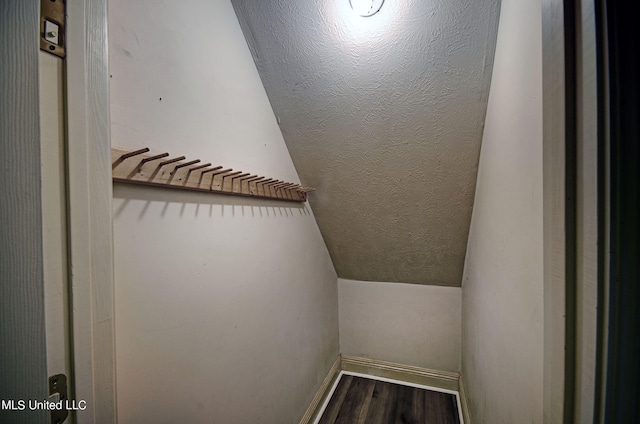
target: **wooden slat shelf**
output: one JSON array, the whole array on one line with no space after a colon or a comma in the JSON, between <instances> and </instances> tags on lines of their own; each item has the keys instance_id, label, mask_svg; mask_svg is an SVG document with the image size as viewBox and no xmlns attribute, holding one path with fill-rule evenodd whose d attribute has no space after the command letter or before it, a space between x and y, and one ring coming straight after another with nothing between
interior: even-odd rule
<instances>
[{"instance_id":1,"label":"wooden slat shelf","mask_svg":"<svg viewBox=\"0 0 640 424\"><path fill-rule=\"evenodd\" d=\"M293 183L217 166L213 167L211 163L201 164L199 159L185 161L185 156L172 157L167 153L148 155L148 148L131 151L119 148L111 147L113 181L122 183L139 184L213 193L263 198L285 201L302 202L307 201L307 193L315 190L314 188L304 187L299 184Z\"/></svg>"}]
</instances>

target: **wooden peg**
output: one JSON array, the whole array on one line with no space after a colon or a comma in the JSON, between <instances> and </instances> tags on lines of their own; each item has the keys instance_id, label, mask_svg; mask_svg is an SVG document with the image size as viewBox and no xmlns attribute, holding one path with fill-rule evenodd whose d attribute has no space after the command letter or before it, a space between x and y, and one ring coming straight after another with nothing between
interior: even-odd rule
<instances>
[{"instance_id":1,"label":"wooden peg","mask_svg":"<svg viewBox=\"0 0 640 424\"><path fill-rule=\"evenodd\" d=\"M251 184L252 182L256 182L259 180L265 178L255 175L242 179L240 184L241 186L241 192L242 190L242 185L245 181L247 185L246 187L249 192L250 195L251 193Z\"/></svg>"},{"instance_id":2,"label":"wooden peg","mask_svg":"<svg viewBox=\"0 0 640 424\"><path fill-rule=\"evenodd\" d=\"M288 190L292 189L297 186L298 186L298 185L294 183L291 183L287 184L285 186L281 187L281 189L285 189Z\"/></svg>"},{"instance_id":3,"label":"wooden peg","mask_svg":"<svg viewBox=\"0 0 640 424\"><path fill-rule=\"evenodd\" d=\"M148 148L144 148L142 149L141 149L134 151L121 155L119 159L122 160L128 159L128 158L139 155L144 153L149 152L150 149Z\"/></svg>"},{"instance_id":4,"label":"wooden peg","mask_svg":"<svg viewBox=\"0 0 640 424\"><path fill-rule=\"evenodd\" d=\"M243 176L239 178L239 180L244 181L246 181L254 178L258 176L256 175L247 174L246 176Z\"/></svg>"},{"instance_id":5,"label":"wooden peg","mask_svg":"<svg viewBox=\"0 0 640 424\"><path fill-rule=\"evenodd\" d=\"M249 175L248 173L242 173L242 171L238 171L231 173L227 174L222 177L222 184L221 189L224 191L229 192L233 192L234 180L237 178L244 176Z\"/></svg>"},{"instance_id":6,"label":"wooden peg","mask_svg":"<svg viewBox=\"0 0 640 424\"><path fill-rule=\"evenodd\" d=\"M267 183L273 180L272 178L267 178L269 179L264 179L256 182L255 190L257 195L263 195L265 194L266 186Z\"/></svg>"},{"instance_id":7,"label":"wooden peg","mask_svg":"<svg viewBox=\"0 0 640 424\"><path fill-rule=\"evenodd\" d=\"M164 161L159 164L158 167L162 167L162 166L180 161L185 159L187 157L183 156L181 156L176 158L175 158Z\"/></svg>"},{"instance_id":8,"label":"wooden peg","mask_svg":"<svg viewBox=\"0 0 640 424\"><path fill-rule=\"evenodd\" d=\"M232 176L237 175L242 173L242 171L235 171L237 172L228 173L222 177L224 178L222 179Z\"/></svg>"},{"instance_id":9,"label":"wooden peg","mask_svg":"<svg viewBox=\"0 0 640 424\"><path fill-rule=\"evenodd\" d=\"M212 163L205 163L207 164L200 165L196 167L190 168L188 171L189 173L200 169L206 168L212 165L210 164Z\"/></svg>"},{"instance_id":10,"label":"wooden peg","mask_svg":"<svg viewBox=\"0 0 640 424\"><path fill-rule=\"evenodd\" d=\"M207 170L202 171L202 175L203 174L211 172L216 171L222 168L222 166L218 166ZM233 169L228 169L224 171L230 171ZM215 173L214 175L216 175Z\"/></svg>"},{"instance_id":11,"label":"wooden peg","mask_svg":"<svg viewBox=\"0 0 640 424\"><path fill-rule=\"evenodd\" d=\"M258 185L261 181L265 179L267 177L259 176L261 177L257 177L246 180L247 182L247 188L252 195L257 195L259 189ZM252 190L251 186L252 182L254 184L254 188Z\"/></svg>"},{"instance_id":12,"label":"wooden peg","mask_svg":"<svg viewBox=\"0 0 640 424\"><path fill-rule=\"evenodd\" d=\"M242 184L244 179L251 177L251 173L245 173L243 174L242 174L231 177L230 182L230 190L234 192L242 192ZM238 190L236 190L234 186L236 181L238 181Z\"/></svg>"},{"instance_id":13,"label":"wooden peg","mask_svg":"<svg viewBox=\"0 0 640 424\"><path fill-rule=\"evenodd\" d=\"M223 184L224 182L224 174L228 174L233 170L230 168L228 169L224 169L215 171L211 173L210 189L213 189L216 175L223 175L222 182ZM219 189L222 189L222 185L221 183Z\"/></svg>"},{"instance_id":14,"label":"wooden peg","mask_svg":"<svg viewBox=\"0 0 640 424\"><path fill-rule=\"evenodd\" d=\"M287 186L283 187L282 187L281 191L283 192L287 199L293 199L293 195L290 189L290 185Z\"/></svg>"},{"instance_id":15,"label":"wooden peg","mask_svg":"<svg viewBox=\"0 0 640 424\"><path fill-rule=\"evenodd\" d=\"M283 182L280 180L274 180L264 185L263 189L264 193L267 197L275 198L279 198L278 194L274 187Z\"/></svg>"},{"instance_id":16,"label":"wooden peg","mask_svg":"<svg viewBox=\"0 0 640 424\"><path fill-rule=\"evenodd\" d=\"M278 198L286 198L286 193L284 189L283 191L283 187L284 187L290 183L284 182L283 182L273 186L275 190L277 199Z\"/></svg>"},{"instance_id":17,"label":"wooden peg","mask_svg":"<svg viewBox=\"0 0 640 424\"><path fill-rule=\"evenodd\" d=\"M231 180L234 180L239 178L241 179L245 177L250 176L250 174L248 173L243 173L245 174L235 175L237 176L232 176Z\"/></svg>"},{"instance_id":18,"label":"wooden peg","mask_svg":"<svg viewBox=\"0 0 640 424\"><path fill-rule=\"evenodd\" d=\"M288 183L286 184L282 187L280 188L288 188L292 187L296 185L295 183Z\"/></svg>"},{"instance_id":19,"label":"wooden peg","mask_svg":"<svg viewBox=\"0 0 640 424\"><path fill-rule=\"evenodd\" d=\"M200 162L200 159L197 159L192 161L177 165L171 173L172 175L176 173L178 169L195 164Z\"/></svg>"},{"instance_id":20,"label":"wooden peg","mask_svg":"<svg viewBox=\"0 0 640 424\"><path fill-rule=\"evenodd\" d=\"M234 175L242 171L238 171L231 173L232 169L231 168L227 169L219 170L211 173L210 190L214 191L216 190L223 191L224 181L225 183L225 177L229 175ZM222 175L221 181L215 183L216 177L218 175Z\"/></svg>"},{"instance_id":21,"label":"wooden peg","mask_svg":"<svg viewBox=\"0 0 640 424\"><path fill-rule=\"evenodd\" d=\"M246 181L250 183L250 182L254 182L256 183L262 179L266 178L265 177L261 177L255 176L257 177L246 179L248 180L244 180Z\"/></svg>"},{"instance_id":22,"label":"wooden peg","mask_svg":"<svg viewBox=\"0 0 640 424\"><path fill-rule=\"evenodd\" d=\"M169 156L169 153L163 153L161 154L160 154L142 159L140 165L141 166L148 162L163 158Z\"/></svg>"}]
</instances>

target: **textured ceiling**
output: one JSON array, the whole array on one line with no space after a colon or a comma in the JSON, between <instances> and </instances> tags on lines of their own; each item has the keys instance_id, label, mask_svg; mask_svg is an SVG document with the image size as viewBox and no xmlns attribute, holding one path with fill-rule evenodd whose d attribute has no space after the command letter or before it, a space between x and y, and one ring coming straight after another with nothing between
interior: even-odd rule
<instances>
[{"instance_id":1,"label":"textured ceiling","mask_svg":"<svg viewBox=\"0 0 640 424\"><path fill-rule=\"evenodd\" d=\"M238 17L301 181L319 190L309 196L311 205L339 276L346 279L460 286L464 262L497 28L499 5L498 0L387 0L378 14L365 18L352 13L348 0L232 0Z\"/></svg>"}]
</instances>

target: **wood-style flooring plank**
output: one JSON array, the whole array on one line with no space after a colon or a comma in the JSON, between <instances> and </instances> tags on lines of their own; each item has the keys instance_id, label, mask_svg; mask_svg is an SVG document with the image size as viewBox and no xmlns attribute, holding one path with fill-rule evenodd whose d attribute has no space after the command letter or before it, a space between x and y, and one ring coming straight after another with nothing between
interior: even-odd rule
<instances>
[{"instance_id":1,"label":"wood-style flooring plank","mask_svg":"<svg viewBox=\"0 0 640 424\"><path fill-rule=\"evenodd\" d=\"M376 381L376 383L371 402L367 416L367 424L389 424L395 415L396 405L395 398L396 400L397 385L385 383L386 382Z\"/></svg>"},{"instance_id":2,"label":"wood-style flooring plank","mask_svg":"<svg viewBox=\"0 0 640 424\"><path fill-rule=\"evenodd\" d=\"M354 377L346 375L342 375L330 400L318 424L334 424L337 417L343 405L343 403Z\"/></svg>"},{"instance_id":3,"label":"wood-style flooring plank","mask_svg":"<svg viewBox=\"0 0 640 424\"><path fill-rule=\"evenodd\" d=\"M365 394L359 414L357 424L367 424L367 418L368 412L371 402L373 398L373 393L375 389L376 383L373 379L368 382L367 390Z\"/></svg>"},{"instance_id":4,"label":"wood-style flooring plank","mask_svg":"<svg viewBox=\"0 0 640 424\"><path fill-rule=\"evenodd\" d=\"M341 378L318 424L460 424L455 395L419 388L348 375L344 374Z\"/></svg>"},{"instance_id":5,"label":"wood-style flooring plank","mask_svg":"<svg viewBox=\"0 0 640 424\"><path fill-rule=\"evenodd\" d=\"M415 388L407 386L399 385L396 402L397 406L393 424L422 424L425 422L421 418L413 415L413 393Z\"/></svg>"},{"instance_id":6,"label":"wood-style flooring plank","mask_svg":"<svg viewBox=\"0 0 640 424\"><path fill-rule=\"evenodd\" d=\"M369 387L371 386L372 380L355 377L344 399L342 406L334 424L354 424L358 422L362 407L365 401L365 397L369 391Z\"/></svg>"},{"instance_id":7,"label":"wood-style flooring plank","mask_svg":"<svg viewBox=\"0 0 640 424\"><path fill-rule=\"evenodd\" d=\"M411 410L412 416L416 417L416 419L426 417L426 399L430 393L426 390L423 389L413 388L412 393L412 397Z\"/></svg>"},{"instance_id":8,"label":"wood-style flooring plank","mask_svg":"<svg viewBox=\"0 0 640 424\"><path fill-rule=\"evenodd\" d=\"M424 407L425 412L424 416L425 422L436 424L459 424L459 420L456 399L454 395L437 392L427 392L429 393L424 399Z\"/></svg>"}]
</instances>

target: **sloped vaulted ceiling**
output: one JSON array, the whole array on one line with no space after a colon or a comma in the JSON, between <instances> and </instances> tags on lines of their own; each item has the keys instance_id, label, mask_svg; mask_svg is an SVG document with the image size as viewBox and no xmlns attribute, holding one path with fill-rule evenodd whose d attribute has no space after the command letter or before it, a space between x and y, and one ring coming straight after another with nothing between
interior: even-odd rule
<instances>
[{"instance_id":1,"label":"sloped vaulted ceiling","mask_svg":"<svg viewBox=\"0 0 640 424\"><path fill-rule=\"evenodd\" d=\"M232 0L239 20L293 160L303 183L319 190L309 196L311 205L339 276L348 279L457 286L461 283L496 36L499 7L498 0L386 0L379 13L368 18L355 15L347 0Z\"/></svg>"}]
</instances>

